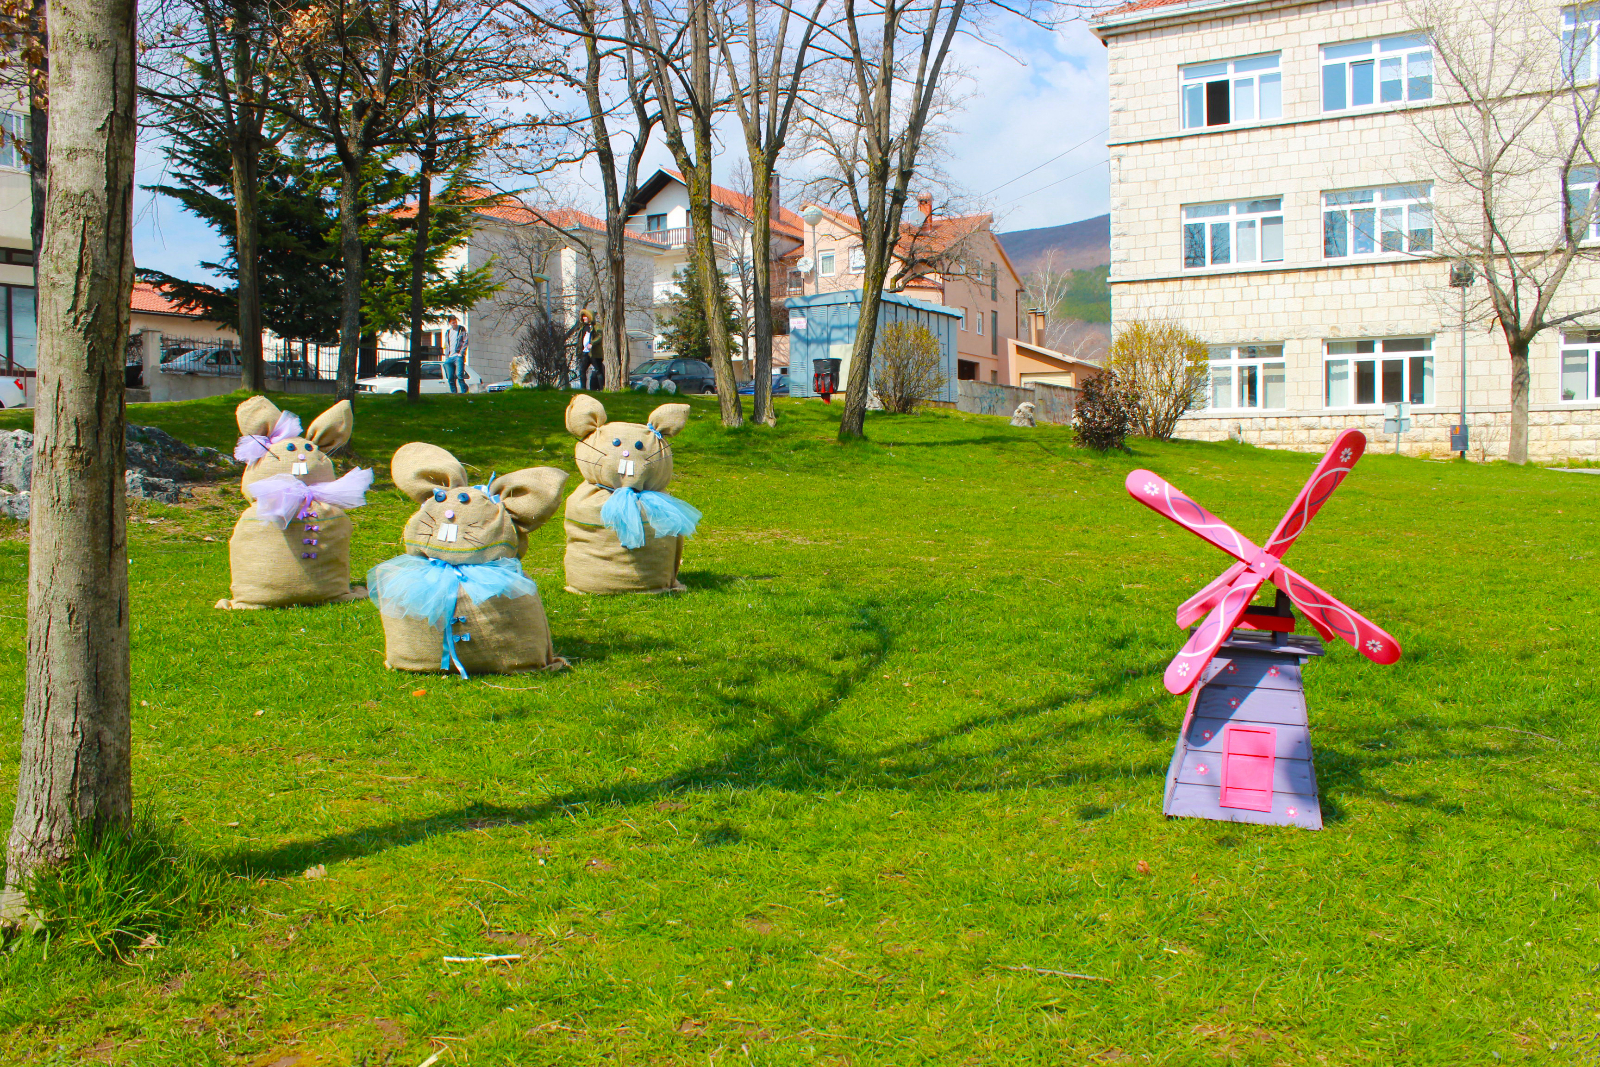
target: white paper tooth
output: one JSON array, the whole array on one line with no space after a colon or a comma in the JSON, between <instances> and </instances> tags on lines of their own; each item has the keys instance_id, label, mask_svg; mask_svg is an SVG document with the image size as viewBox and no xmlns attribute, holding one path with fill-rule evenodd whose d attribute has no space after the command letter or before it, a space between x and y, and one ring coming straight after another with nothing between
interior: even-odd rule
<instances>
[{"instance_id":1,"label":"white paper tooth","mask_svg":"<svg viewBox=\"0 0 1600 1067\"><path fill-rule=\"evenodd\" d=\"M635 461L629 460L627 465L628 467L628 472L629 476L633 476L636 474L635 467Z\"/></svg>"},{"instance_id":2,"label":"white paper tooth","mask_svg":"<svg viewBox=\"0 0 1600 1067\"><path fill-rule=\"evenodd\" d=\"M446 523L439 526L436 538L443 542L452 543L457 541L458 529L458 525L453 523Z\"/></svg>"},{"instance_id":3,"label":"white paper tooth","mask_svg":"<svg viewBox=\"0 0 1600 1067\"><path fill-rule=\"evenodd\" d=\"M308 473L308 464L304 461L297 461L293 463L292 474L297 475L303 475Z\"/></svg>"}]
</instances>

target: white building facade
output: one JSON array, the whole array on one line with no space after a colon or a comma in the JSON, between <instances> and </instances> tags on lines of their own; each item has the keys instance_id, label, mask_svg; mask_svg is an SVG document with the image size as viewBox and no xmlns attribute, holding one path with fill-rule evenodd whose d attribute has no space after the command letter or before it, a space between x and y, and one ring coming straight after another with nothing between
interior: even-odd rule
<instances>
[{"instance_id":1,"label":"white building facade","mask_svg":"<svg viewBox=\"0 0 1600 1067\"><path fill-rule=\"evenodd\" d=\"M1409 147L1415 139L1412 109L1438 108L1449 96L1438 81L1430 38L1410 23L1402 0L1138 0L1101 17L1094 28L1109 50L1112 319L1174 318L1211 343L1211 377L1206 407L1184 417L1178 435L1209 440L1233 438L1265 446L1318 451L1347 426L1380 438L1389 404L1407 402L1413 424L1402 450L1442 456L1450 452L1449 427L1458 422L1464 370L1471 459L1507 457L1512 367L1502 332L1483 315L1471 315L1464 354L1449 262L1435 250L1434 181ZM1546 330L1531 347L1530 460L1600 459L1600 325L1588 329ZM1600 276L1580 263L1564 289L1564 305L1600 306Z\"/></svg>"}]
</instances>

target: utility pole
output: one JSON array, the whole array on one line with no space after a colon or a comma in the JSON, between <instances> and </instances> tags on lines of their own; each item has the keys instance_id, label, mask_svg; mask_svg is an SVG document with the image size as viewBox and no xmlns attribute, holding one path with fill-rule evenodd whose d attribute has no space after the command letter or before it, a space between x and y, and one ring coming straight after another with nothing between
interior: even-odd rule
<instances>
[{"instance_id":1,"label":"utility pole","mask_svg":"<svg viewBox=\"0 0 1600 1067\"><path fill-rule=\"evenodd\" d=\"M1470 260L1463 258L1452 264L1449 279L1450 286L1460 290L1460 411L1459 424L1451 429L1450 449L1458 452L1461 459L1465 460L1469 444L1466 416L1467 370L1466 334L1467 330L1466 311L1467 289L1475 282L1475 270Z\"/></svg>"}]
</instances>

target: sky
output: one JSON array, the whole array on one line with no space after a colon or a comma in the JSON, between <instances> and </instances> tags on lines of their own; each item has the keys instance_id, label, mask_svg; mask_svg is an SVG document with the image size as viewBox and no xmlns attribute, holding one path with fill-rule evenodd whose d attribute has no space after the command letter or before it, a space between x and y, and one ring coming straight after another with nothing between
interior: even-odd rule
<instances>
[{"instance_id":1,"label":"sky","mask_svg":"<svg viewBox=\"0 0 1600 1067\"><path fill-rule=\"evenodd\" d=\"M1080 21L1052 30L1013 21L984 28L986 40L963 35L952 48L952 59L966 73L964 108L951 118L952 132L943 168L958 202L996 213L995 228L1001 232L1069 223L1107 212L1109 199L1106 135L1108 116L1105 49ZM172 200L136 189L134 248L137 265L199 282L218 280L199 264L222 257L216 235ZM156 142L140 143L137 185L162 182L164 162ZM713 164L719 184L733 184L734 163L742 154L742 140L736 135L724 137L725 153ZM648 158L646 172L673 164L659 144ZM784 172L786 191L795 189L804 175Z\"/></svg>"}]
</instances>

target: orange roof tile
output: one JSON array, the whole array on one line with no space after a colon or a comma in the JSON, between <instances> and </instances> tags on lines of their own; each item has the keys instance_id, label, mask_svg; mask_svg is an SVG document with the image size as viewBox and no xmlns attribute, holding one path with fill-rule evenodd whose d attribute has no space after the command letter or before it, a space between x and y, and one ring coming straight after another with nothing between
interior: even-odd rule
<instances>
[{"instance_id":1,"label":"orange roof tile","mask_svg":"<svg viewBox=\"0 0 1600 1067\"><path fill-rule=\"evenodd\" d=\"M1193 0L1131 0L1102 14L1097 21L1112 19L1144 10L1193 2Z\"/></svg>"},{"instance_id":2,"label":"orange roof tile","mask_svg":"<svg viewBox=\"0 0 1600 1067\"><path fill-rule=\"evenodd\" d=\"M198 319L203 317L204 312L187 304L180 304L164 294L162 290L153 284L135 281L131 296L131 311L138 312L171 315Z\"/></svg>"},{"instance_id":3,"label":"orange roof tile","mask_svg":"<svg viewBox=\"0 0 1600 1067\"><path fill-rule=\"evenodd\" d=\"M754 198L712 183L711 188L712 200L747 218L752 218L754 213ZM775 232L781 232L798 240L802 238L803 221L797 213L780 205L778 216L772 220L772 227ZM683 175L675 170L666 170L665 173L670 174L680 182L684 182Z\"/></svg>"}]
</instances>

